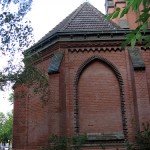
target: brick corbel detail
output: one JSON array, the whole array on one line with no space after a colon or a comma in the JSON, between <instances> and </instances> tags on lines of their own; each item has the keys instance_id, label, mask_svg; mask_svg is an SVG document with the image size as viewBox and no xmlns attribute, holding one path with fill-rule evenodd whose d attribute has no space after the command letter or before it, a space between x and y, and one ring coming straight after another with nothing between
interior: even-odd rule
<instances>
[{"instance_id":1,"label":"brick corbel detail","mask_svg":"<svg viewBox=\"0 0 150 150\"><path fill-rule=\"evenodd\" d=\"M88 47L90 48L71 48L70 47L69 52L73 53L76 52L76 53L81 52L98 52L103 51L104 52L108 51L109 52L113 51L117 52L115 51L120 51L120 52L124 50L125 49L123 49L120 47L96 47L92 48Z\"/></svg>"}]
</instances>

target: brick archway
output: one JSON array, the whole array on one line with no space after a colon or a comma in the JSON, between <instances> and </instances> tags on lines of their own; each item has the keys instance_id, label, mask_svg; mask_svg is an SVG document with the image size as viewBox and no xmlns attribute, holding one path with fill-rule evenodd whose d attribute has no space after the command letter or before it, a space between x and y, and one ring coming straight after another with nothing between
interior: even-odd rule
<instances>
[{"instance_id":1,"label":"brick archway","mask_svg":"<svg viewBox=\"0 0 150 150\"><path fill-rule=\"evenodd\" d=\"M125 109L125 103L124 90L124 86L122 77L119 71L114 64L113 64L105 58L104 58L100 56L93 56L89 58L88 58L84 63L80 65L79 69L77 71L74 81L74 110L75 126L75 132L78 134L80 132L79 117L79 102L78 98L79 100L78 93L78 85L80 77L87 65L94 61L97 61L102 62L108 66L114 73L116 77L119 84L120 92L121 109L122 123L123 131L125 139L126 141L127 139L127 125Z\"/></svg>"}]
</instances>

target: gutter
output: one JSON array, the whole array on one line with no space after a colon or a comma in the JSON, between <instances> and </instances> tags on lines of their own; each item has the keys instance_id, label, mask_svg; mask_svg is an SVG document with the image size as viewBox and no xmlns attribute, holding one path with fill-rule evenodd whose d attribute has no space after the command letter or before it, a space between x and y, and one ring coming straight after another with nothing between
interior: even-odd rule
<instances>
[{"instance_id":1,"label":"gutter","mask_svg":"<svg viewBox=\"0 0 150 150\"><path fill-rule=\"evenodd\" d=\"M129 33L133 30L127 29L123 29L119 30L112 30L96 31L77 31L71 32L73 31L68 32L70 31L66 32L57 32L49 37L46 38L41 41L38 42L34 45L28 49L27 50L28 53L30 51L31 53L37 51L42 47L46 46L48 43L48 45L52 45L53 43L57 43L55 42L59 40L57 39L61 36L65 36L70 35L70 37L75 36L73 35L78 36L76 35L80 36L83 35L83 36L87 35L85 36L92 35L100 35L98 36L105 35L121 35L119 34L124 35ZM150 29L147 29L149 30L145 33L150 34ZM124 40L124 37L123 38Z\"/></svg>"}]
</instances>

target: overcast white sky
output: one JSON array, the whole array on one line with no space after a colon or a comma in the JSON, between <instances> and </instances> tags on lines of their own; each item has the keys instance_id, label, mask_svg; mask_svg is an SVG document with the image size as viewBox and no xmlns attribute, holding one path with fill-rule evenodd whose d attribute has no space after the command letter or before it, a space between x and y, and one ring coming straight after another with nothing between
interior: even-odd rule
<instances>
[{"instance_id":1,"label":"overcast white sky","mask_svg":"<svg viewBox=\"0 0 150 150\"><path fill-rule=\"evenodd\" d=\"M35 41L39 40L39 39L47 33L60 22L66 17L79 6L84 2L87 0L33 0L32 9L28 14L26 17L27 18L32 21L32 26L34 30ZM9 112L12 108L12 106L9 102L8 104L8 91L4 92L0 92L0 112L4 112L5 113ZM103 13L105 13L105 8L104 3L105 5L105 0L89 0L90 3L99 10Z\"/></svg>"},{"instance_id":2,"label":"overcast white sky","mask_svg":"<svg viewBox=\"0 0 150 150\"><path fill-rule=\"evenodd\" d=\"M37 40L47 33L49 31L54 27L61 21L71 13L86 0L34 0L32 8L32 11L28 14L27 18L28 18L32 21L32 25L34 29L35 39ZM105 13L105 8L104 6L105 0L89 0L89 2L103 13Z\"/></svg>"}]
</instances>

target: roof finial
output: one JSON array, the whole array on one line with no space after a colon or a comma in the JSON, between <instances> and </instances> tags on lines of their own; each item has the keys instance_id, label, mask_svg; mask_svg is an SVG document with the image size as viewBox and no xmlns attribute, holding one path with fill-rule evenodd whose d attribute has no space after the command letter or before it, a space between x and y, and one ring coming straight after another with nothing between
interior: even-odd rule
<instances>
[{"instance_id":1,"label":"roof finial","mask_svg":"<svg viewBox=\"0 0 150 150\"><path fill-rule=\"evenodd\" d=\"M82 0L85 2L89 2L89 0Z\"/></svg>"}]
</instances>

